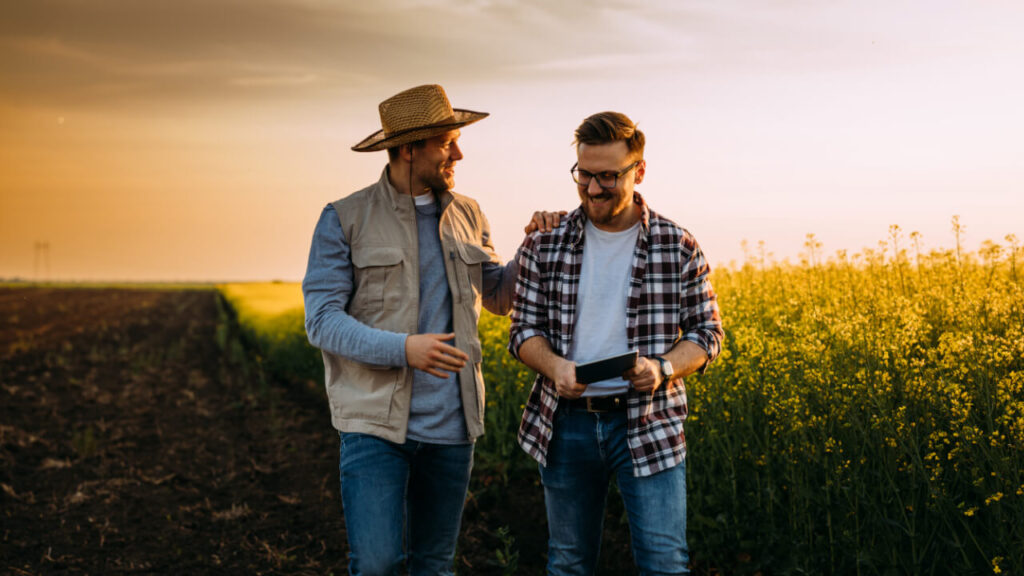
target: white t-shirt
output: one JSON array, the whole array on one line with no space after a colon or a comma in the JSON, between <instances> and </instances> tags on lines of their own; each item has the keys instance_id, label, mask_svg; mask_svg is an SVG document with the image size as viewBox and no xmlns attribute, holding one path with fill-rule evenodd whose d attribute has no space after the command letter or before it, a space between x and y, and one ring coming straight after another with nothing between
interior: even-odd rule
<instances>
[{"instance_id":1,"label":"white t-shirt","mask_svg":"<svg viewBox=\"0 0 1024 576\"><path fill-rule=\"evenodd\" d=\"M580 364L629 351L626 327L626 309L633 257L640 225L639 221L628 229L620 232L610 232L599 229L588 220L585 226L585 239L574 332L568 358L576 363ZM582 396L604 396L623 394L629 387L629 382L621 377L589 384Z\"/></svg>"}]
</instances>

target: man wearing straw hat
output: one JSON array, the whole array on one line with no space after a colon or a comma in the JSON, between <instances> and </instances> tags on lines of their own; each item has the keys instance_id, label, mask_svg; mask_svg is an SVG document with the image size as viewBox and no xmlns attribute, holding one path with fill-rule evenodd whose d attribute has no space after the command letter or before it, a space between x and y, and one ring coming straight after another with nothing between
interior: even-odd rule
<instances>
[{"instance_id":1,"label":"man wearing straw hat","mask_svg":"<svg viewBox=\"0 0 1024 576\"><path fill-rule=\"evenodd\" d=\"M615 477L629 518L633 555L641 575L687 574L685 440L682 426L688 410L683 378L704 368L718 355L724 334L706 260L694 237L674 222L652 210L634 187L642 182L646 169L643 132L623 113L605 112L587 117L575 131L578 162L570 169L581 203L553 231L529 234L519 252L520 267L508 349L537 373L517 437L521 446L539 462L549 525L548 574L593 574L598 557L609 481Z\"/></svg>"},{"instance_id":2,"label":"man wearing straw hat","mask_svg":"<svg viewBox=\"0 0 1024 576\"><path fill-rule=\"evenodd\" d=\"M484 390L477 325L481 304L496 314L509 312L517 269L514 261L503 267L492 246L488 221L474 200L453 192L455 163L464 157L458 143L461 128L484 118L489 114L452 108L441 85L426 85L408 89L379 104L382 128L351 148L358 152L387 150L389 159L378 182L326 206L316 227L303 286L308 340L322 351L332 421L340 436L340 476L352 574L396 574L406 563L412 575L450 574L472 464L474 440L484 432ZM526 229L549 229L558 222L559 214L537 212Z\"/></svg>"}]
</instances>

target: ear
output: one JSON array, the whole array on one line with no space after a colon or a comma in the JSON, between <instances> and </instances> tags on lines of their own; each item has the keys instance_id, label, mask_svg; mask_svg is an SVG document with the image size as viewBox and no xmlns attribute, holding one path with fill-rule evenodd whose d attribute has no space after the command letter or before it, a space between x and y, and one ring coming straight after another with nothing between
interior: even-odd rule
<instances>
[{"instance_id":1,"label":"ear","mask_svg":"<svg viewBox=\"0 0 1024 576\"><path fill-rule=\"evenodd\" d=\"M399 155L402 160L407 163L411 164L413 156L413 148L412 144L404 144L399 147Z\"/></svg>"},{"instance_id":2,"label":"ear","mask_svg":"<svg viewBox=\"0 0 1024 576\"><path fill-rule=\"evenodd\" d=\"M642 181L645 173L645 169L646 165L645 160L640 160L638 164L635 169L634 184L640 184Z\"/></svg>"}]
</instances>

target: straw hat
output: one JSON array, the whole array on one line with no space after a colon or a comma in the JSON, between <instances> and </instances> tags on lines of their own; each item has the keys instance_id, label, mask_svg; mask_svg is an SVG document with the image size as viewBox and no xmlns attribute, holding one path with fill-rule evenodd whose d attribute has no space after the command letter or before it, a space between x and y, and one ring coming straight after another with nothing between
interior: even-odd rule
<instances>
[{"instance_id":1,"label":"straw hat","mask_svg":"<svg viewBox=\"0 0 1024 576\"><path fill-rule=\"evenodd\" d=\"M353 151L362 152L377 151L432 137L478 121L488 116L488 113L452 108L443 88L438 84L420 86L403 91L382 102L379 106L379 112L383 129L376 132L352 147Z\"/></svg>"}]
</instances>

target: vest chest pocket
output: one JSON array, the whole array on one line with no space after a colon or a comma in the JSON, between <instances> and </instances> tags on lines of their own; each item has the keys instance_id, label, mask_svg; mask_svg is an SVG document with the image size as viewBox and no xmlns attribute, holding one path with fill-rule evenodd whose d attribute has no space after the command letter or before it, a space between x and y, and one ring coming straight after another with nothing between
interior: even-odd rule
<instances>
[{"instance_id":1,"label":"vest chest pocket","mask_svg":"<svg viewBox=\"0 0 1024 576\"><path fill-rule=\"evenodd\" d=\"M490 255L479 245L457 242L455 253L456 273L458 280L460 301L467 301L474 304L480 296L482 291L482 264L491 260Z\"/></svg>"},{"instance_id":2,"label":"vest chest pocket","mask_svg":"<svg viewBox=\"0 0 1024 576\"><path fill-rule=\"evenodd\" d=\"M354 246L351 251L351 258L353 266L353 291L349 305L349 312L357 317L360 312L378 312L386 309L390 310L397 309L402 299L403 272L402 267L404 257L401 248L380 246Z\"/></svg>"}]
</instances>

